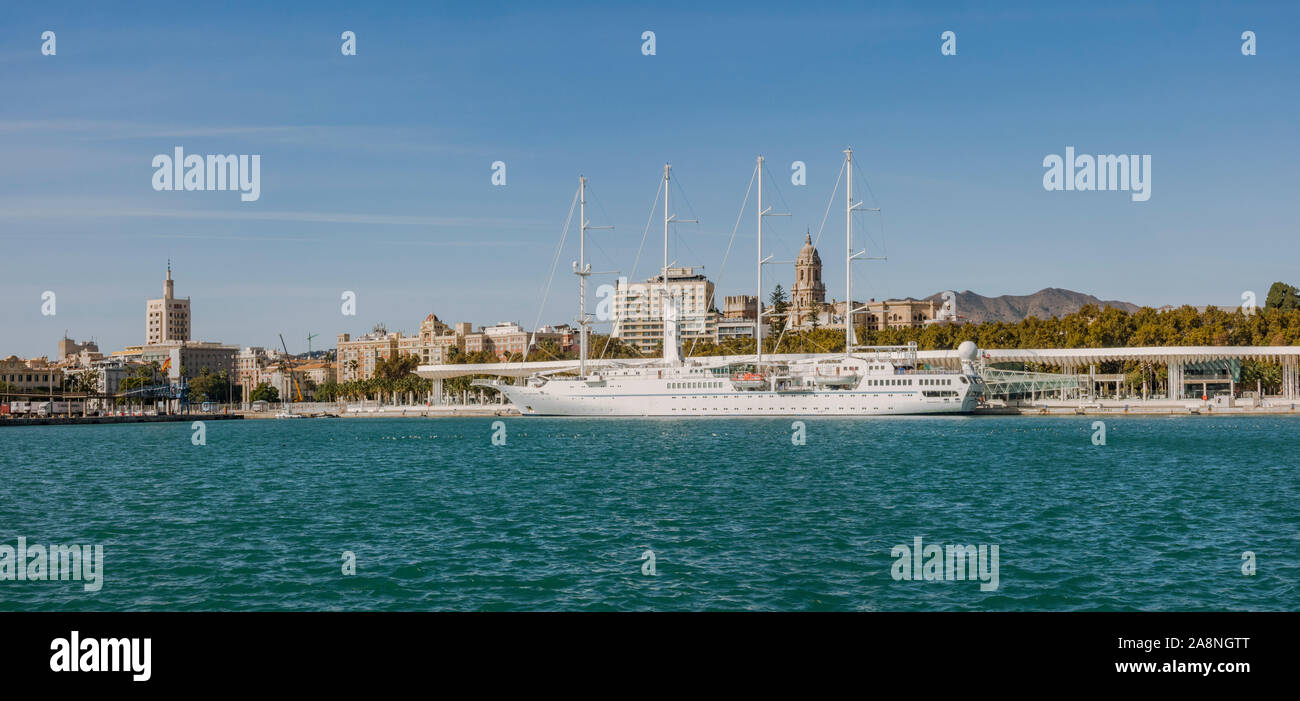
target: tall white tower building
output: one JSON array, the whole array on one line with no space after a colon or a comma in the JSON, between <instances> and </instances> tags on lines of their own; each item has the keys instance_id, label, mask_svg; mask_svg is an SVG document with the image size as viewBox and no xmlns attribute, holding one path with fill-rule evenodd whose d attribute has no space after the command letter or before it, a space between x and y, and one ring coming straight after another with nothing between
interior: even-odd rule
<instances>
[{"instance_id":1,"label":"tall white tower building","mask_svg":"<svg viewBox=\"0 0 1300 701\"><path fill-rule=\"evenodd\" d=\"M169 260L164 285L164 296L160 299L151 299L147 301L146 327L146 344L155 344L173 341L189 341L191 331L190 298L179 299L174 296L174 284Z\"/></svg>"}]
</instances>

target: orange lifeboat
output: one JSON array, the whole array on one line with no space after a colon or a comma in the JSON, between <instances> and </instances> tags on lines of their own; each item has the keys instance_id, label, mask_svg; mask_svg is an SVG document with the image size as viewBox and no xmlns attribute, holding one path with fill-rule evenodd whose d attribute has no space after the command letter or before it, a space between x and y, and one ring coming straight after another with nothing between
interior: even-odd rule
<instances>
[{"instance_id":1,"label":"orange lifeboat","mask_svg":"<svg viewBox=\"0 0 1300 701\"><path fill-rule=\"evenodd\" d=\"M749 372L732 374L731 381L734 388L748 390L768 388L768 381L764 376L756 373Z\"/></svg>"}]
</instances>

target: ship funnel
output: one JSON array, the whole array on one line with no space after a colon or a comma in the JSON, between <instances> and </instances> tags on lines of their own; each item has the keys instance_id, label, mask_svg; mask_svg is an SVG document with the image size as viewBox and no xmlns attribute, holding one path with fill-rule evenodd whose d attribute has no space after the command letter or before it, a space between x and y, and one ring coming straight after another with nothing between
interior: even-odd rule
<instances>
[{"instance_id":1,"label":"ship funnel","mask_svg":"<svg viewBox=\"0 0 1300 701\"><path fill-rule=\"evenodd\" d=\"M664 337L663 341L664 361L671 366L679 366L682 361L681 339L680 334L678 300L666 287L661 296L663 312Z\"/></svg>"}]
</instances>

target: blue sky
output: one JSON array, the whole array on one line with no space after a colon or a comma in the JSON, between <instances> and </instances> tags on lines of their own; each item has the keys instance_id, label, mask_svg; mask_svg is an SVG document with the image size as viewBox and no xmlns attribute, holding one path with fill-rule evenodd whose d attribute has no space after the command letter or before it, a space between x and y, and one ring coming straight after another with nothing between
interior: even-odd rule
<instances>
[{"instance_id":1,"label":"blue sky","mask_svg":"<svg viewBox=\"0 0 1300 701\"><path fill-rule=\"evenodd\" d=\"M327 348L339 332L362 333L377 321L409 332L431 311L445 321L563 323L577 315L571 234L545 306L540 303L579 173L590 178L590 219L617 229L593 234L589 250L594 268L647 278L663 253L654 227L635 271L631 270L664 162L673 163L675 212L701 221L675 229L672 258L703 267L724 294L753 293L753 200L724 269L722 261L758 153L769 162L771 202L792 217L769 220L765 248L791 261L808 227L818 232L846 145L871 188L858 191L883 214L860 217L861 242L889 261L857 264L854 292L878 298L970 289L986 295L1026 294L1051 285L1141 304L1236 303L1246 289L1263 296L1274 279L1300 283L1295 192L1300 76L1300 7L1293 3L821 3L302 3L290 8L243 2L210 7L137 3L128 8L49 2L0 7L0 251L0 355L51 355L65 330L78 340L95 337L105 352L143 341L145 298L160 295L165 261L172 258L178 295L192 297L195 338L244 345L275 345L281 332L297 352L310 332ZM1139 204L1123 192L1048 192L1042 188L1043 158L1071 146L1086 154L1152 154L1152 198ZM262 154L261 198L245 203L234 192L155 192L151 159L178 146L188 153ZM819 242L831 296L843 297L842 191ZM341 291L357 292L357 316L340 315ZM768 268L768 282L793 283L792 265ZM944 30L957 32L957 56L939 54ZM807 186L790 183L790 162L807 163ZM1240 34L1256 31L1258 55L1242 56ZM357 56L340 54L342 31L357 33ZM490 164L507 163L507 186L492 186ZM40 315L44 290L58 294L56 316ZM40 55L44 30L56 31L57 55ZM656 32L656 56L640 54L644 30Z\"/></svg>"}]
</instances>

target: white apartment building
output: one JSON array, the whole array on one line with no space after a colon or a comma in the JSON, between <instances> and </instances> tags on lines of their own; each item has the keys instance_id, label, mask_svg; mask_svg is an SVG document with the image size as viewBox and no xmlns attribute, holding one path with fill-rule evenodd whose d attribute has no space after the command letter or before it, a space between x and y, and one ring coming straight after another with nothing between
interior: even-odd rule
<instances>
[{"instance_id":1,"label":"white apartment building","mask_svg":"<svg viewBox=\"0 0 1300 701\"><path fill-rule=\"evenodd\" d=\"M644 282L632 283L620 278L615 293L612 335L646 352L653 350L663 339L663 295L665 288L661 275L657 275ZM715 339L718 313L713 304L714 284L692 267L673 267L667 269L666 292L677 300L680 336L687 341L697 338L711 341Z\"/></svg>"}]
</instances>

